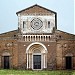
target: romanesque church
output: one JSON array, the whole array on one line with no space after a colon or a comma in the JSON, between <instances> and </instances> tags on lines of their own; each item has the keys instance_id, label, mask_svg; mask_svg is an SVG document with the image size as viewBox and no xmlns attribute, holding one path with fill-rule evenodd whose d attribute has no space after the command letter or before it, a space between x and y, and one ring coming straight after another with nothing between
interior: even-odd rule
<instances>
[{"instance_id":1,"label":"romanesque church","mask_svg":"<svg viewBox=\"0 0 75 75\"><path fill-rule=\"evenodd\" d=\"M16 69L33 70L44 70L48 69L48 70L65 69L75 69L75 35L62 31L58 30L57 27L57 14L56 12L46 8L36 4L27 8L17 12L16 14L18 18L18 26L17 30L15 30L0 34L0 68L3 69Z\"/></svg>"}]
</instances>

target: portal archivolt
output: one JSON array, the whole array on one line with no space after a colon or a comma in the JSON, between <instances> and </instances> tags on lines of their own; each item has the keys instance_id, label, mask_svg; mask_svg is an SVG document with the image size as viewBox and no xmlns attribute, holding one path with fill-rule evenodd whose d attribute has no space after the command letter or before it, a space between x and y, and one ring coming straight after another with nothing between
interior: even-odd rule
<instances>
[{"instance_id":1,"label":"portal archivolt","mask_svg":"<svg viewBox=\"0 0 75 75\"><path fill-rule=\"evenodd\" d=\"M26 51L27 55L27 69L42 69L47 68L47 50L46 46L41 43L33 43L28 46Z\"/></svg>"}]
</instances>

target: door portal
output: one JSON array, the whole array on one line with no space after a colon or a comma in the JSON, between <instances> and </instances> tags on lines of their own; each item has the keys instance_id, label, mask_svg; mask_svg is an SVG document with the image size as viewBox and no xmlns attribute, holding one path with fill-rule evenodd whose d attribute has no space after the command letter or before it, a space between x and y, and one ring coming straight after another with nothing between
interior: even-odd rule
<instances>
[{"instance_id":1,"label":"door portal","mask_svg":"<svg viewBox=\"0 0 75 75\"><path fill-rule=\"evenodd\" d=\"M4 69L9 69L9 56L4 56Z\"/></svg>"},{"instance_id":2,"label":"door portal","mask_svg":"<svg viewBox=\"0 0 75 75\"><path fill-rule=\"evenodd\" d=\"M41 55L33 55L33 69L41 69Z\"/></svg>"},{"instance_id":3,"label":"door portal","mask_svg":"<svg viewBox=\"0 0 75 75\"><path fill-rule=\"evenodd\" d=\"M72 69L72 58L73 57L70 56L66 57L66 69Z\"/></svg>"}]
</instances>

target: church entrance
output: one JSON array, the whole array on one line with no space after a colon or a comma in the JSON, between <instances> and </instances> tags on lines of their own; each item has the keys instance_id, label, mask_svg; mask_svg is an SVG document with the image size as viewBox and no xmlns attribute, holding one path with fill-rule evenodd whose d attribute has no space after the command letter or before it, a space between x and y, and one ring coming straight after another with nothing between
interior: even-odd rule
<instances>
[{"instance_id":1,"label":"church entrance","mask_svg":"<svg viewBox=\"0 0 75 75\"><path fill-rule=\"evenodd\" d=\"M4 69L9 69L9 56L4 56Z\"/></svg>"},{"instance_id":2,"label":"church entrance","mask_svg":"<svg viewBox=\"0 0 75 75\"><path fill-rule=\"evenodd\" d=\"M72 57L71 56L67 56L66 59L66 69L72 69Z\"/></svg>"},{"instance_id":3,"label":"church entrance","mask_svg":"<svg viewBox=\"0 0 75 75\"><path fill-rule=\"evenodd\" d=\"M41 43L35 42L36 43L32 43L27 47L26 51L27 55L27 69L37 70L38 68L40 70L48 68L47 67L47 48L45 47L46 46Z\"/></svg>"},{"instance_id":4,"label":"church entrance","mask_svg":"<svg viewBox=\"0 0 75 75\"><path fill-rule=\"evenodd\" d=\"M33 55L33 69L41 69L41 55Z\"/></svg>"}]
</instances>

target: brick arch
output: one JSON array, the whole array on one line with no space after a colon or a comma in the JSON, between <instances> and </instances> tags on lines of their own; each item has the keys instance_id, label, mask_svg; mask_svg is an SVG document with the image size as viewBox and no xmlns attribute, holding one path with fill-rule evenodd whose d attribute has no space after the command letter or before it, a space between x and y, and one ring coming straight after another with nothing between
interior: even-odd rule
<instances>
[{"instance_id":1,"label":"brick arch","mask_svg":"<svg viewBox=\"0 0 75 75\"><path fill-rule=\"evenodd\" d=\"M68 53L64 56L73 56L73 53Z\"/></svg>"},{"instance_id":2,"label":"brick arch","mask_svg":"<svg viewBox=\"0 0 75 75\"><path fill-rule=\"evenodd\" d=\"M10 51L11 50L3 50L1 53L2 56L11 56L12 55Z\"/></svg>"},{"instance_id":3,"label":"brick arch","mask_svg":"<svg viewBox=\"0 0 75 75\"><path fill-rule=\"evenodd\" d=\"M65 50L63 54L64 56L71 55L73 56L74 54L73 50L67 50L66 51Z\"/></svg>"}]
</instances>

